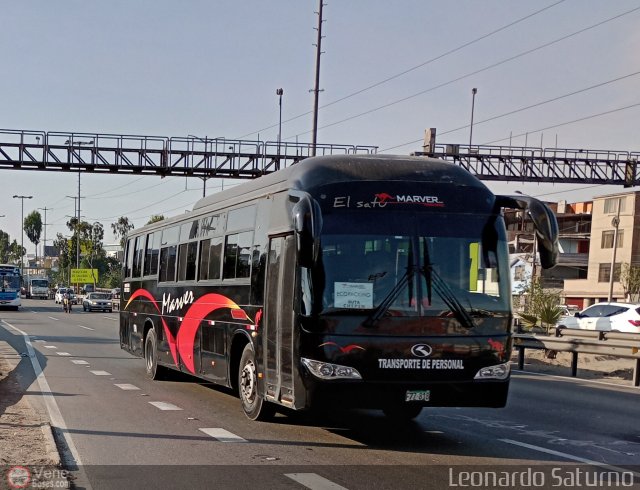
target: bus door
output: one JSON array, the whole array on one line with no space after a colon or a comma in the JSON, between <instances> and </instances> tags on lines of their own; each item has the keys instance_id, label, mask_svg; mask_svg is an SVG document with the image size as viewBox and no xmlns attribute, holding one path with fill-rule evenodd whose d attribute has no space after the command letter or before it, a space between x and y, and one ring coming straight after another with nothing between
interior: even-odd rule
<instances>
[{"instance_id":1,"label":"bus door","mask_svg":"<svg viewBox=\"0 0 640 490\"><path fill-rule=\"evenodd\" d=\"M267 264L265 306L263 325L263 344L265 375L265 394L267 399L278 401L287 406L291 406L294 402L293 347L295 336L293 331L294 323L295 249L295 239L294 235L271 237Z\"/></svg>"}]
</instances>

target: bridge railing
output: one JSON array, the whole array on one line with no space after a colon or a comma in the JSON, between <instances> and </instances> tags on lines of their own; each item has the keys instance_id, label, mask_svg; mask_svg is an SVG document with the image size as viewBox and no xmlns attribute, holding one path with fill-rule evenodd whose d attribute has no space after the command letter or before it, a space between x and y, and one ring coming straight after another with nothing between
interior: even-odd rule
<instances>
[{"instance_id":1,"label":"bridge railing","mask_svg":"<svg viewBox=\"0 0 640 490\"><path fill-rule=\"evenodd\" d=\"M25 169L149 173L164 175L184 175L205 178L215 176L221 177L252 178L293 164L313 155L313 146L309 143L278 142L189 136L185 137L174 137L67 132L50 132L19 130L0 130L0 167ZM315 151L317 155L368 153L376 153L378 147L329 144L317 144Z\"/></svg>"}]
</instances>

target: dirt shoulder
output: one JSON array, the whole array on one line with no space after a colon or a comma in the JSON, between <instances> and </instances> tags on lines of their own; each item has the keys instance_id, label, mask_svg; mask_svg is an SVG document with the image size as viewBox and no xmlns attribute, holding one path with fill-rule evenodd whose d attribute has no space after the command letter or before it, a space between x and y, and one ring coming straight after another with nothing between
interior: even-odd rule
<instances>
[{"instance_id":1,"label":"dirt shoulder","mask_svg":"<svg viewBox=\"0 0 640 490\"><path fill-rule=\"evenodd\" d=\"M0 468L3 473L13 466L36 466L59 467L60 460L51 435L51 431L48 421L43 419L30 405L20 384L15 366L20 362L21 356L5 343L0 341Z\"/></svg>"}]
</instances>

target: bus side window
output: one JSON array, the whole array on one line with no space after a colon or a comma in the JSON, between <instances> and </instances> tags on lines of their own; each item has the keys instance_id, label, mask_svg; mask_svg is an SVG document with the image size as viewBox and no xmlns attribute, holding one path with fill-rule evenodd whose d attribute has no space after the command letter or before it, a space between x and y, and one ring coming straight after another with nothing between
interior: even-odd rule
<instances>
[{"instance_id":1,"label":"bus side window","mask_svg":"<svg viewBox=\"0 0 640 490\"><path fill-rule=\"evenodd\" d=\"M159 250L160 234L158 231L147 236L145 252L144 271L144 276L153 275L158 274L158 266Z\"/></svg>"},{"instance_id":2,"label":"bus side window","mask_svg":"<svg viewBox=\"0 0 640 490\"><path fill-rule=\"evenodd\" d=\"M175 245L162 248L160 254L160 273L159 282L170 282L175 281L176 260L177 250L177 246Z\"/></svg>"},{"instance_id":3,"label":"bus side window","mask_svg":"<svg viewBox=\"0 0 640 490\"><path fill-rule=\"evenodd\" d=\"M133 239L128 239L126 246L126 255L124 277L126 278L132 276L133 254Z\"/></svg>"},{"instance_id":4,"label":"bus side window","mask_svg":"<svg viewBox=\"0 0 640 490\"><path fill-rule=\"evenodd\" d=\"M202 240L200 244L199 280L203 280L220 279L221 265L220 267L222 251L222 237L212 238L213 239Z\"/></svg>"},{"instance_id":5,"label":"bus side window","mask_svg":"<svg viewBox=\"0 0 640 490\"><path fill-rule=\"evenodd\" d=\"M184 281L195 280L196 276L196 266L197 248L198 242L194 241L188 243L180 244L178 256L178 281Z\"/></svg>"},{"instance_id":6,"label":"bus side window","mask_svg":"<svg viewBox=\"0 0 640 490\"><path fill-rule=\"evenodd\" d=\"M135 238L134 253L133 262L132 277L141 277L142 273L143 249L142 243L144 237L140 236Z\"/></svg>"},{"instance_id":7,"label":"bus side window","mask_svg":"<svg viewBox=\"0 0 640 490\"><path fill-rule=\"evenodd\" d=\"M251 248L253 240L253 232L244 232L242 233L227 235L224 256L223 279L243 278L249 278L251 269Z\"/></svg>"}]
</instances>

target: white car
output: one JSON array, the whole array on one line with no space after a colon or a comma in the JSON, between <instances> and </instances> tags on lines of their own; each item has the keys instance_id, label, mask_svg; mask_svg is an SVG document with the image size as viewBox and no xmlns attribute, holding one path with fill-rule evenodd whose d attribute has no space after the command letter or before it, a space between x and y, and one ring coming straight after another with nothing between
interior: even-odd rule
<instances>
[{"instance_id":1,"label":"white car","mask_svg":"<svg viewBox=\"0 0 640 490\"><path fill-rule=\"evenodd\" d=\"M594 304L579 312L576 312L574 316L566 316L561 318L556 326L570 328L577 328L589 330L616 331L634 333L640 333L640 304L630 303L610 303L605 302Z\"/></svg>"}]
</instances>

